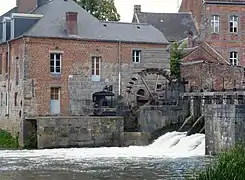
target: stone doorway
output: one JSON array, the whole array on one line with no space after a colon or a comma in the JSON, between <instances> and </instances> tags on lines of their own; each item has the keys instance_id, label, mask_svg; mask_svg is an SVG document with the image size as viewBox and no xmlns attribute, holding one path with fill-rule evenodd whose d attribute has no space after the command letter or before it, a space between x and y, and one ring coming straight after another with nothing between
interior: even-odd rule
<instances>
[{"instance_id":1,"label":"stone doorway","mask_svg":"<svg viewBox=\"0 0 245 180\"><path fill-rule=\"evenodd\" d=\"M23 126L24 134L24 148L29 149L37 149L37 120L35 119L27 119L29 120L24 120L24 128Z\"/></svg>"}]
</instances>

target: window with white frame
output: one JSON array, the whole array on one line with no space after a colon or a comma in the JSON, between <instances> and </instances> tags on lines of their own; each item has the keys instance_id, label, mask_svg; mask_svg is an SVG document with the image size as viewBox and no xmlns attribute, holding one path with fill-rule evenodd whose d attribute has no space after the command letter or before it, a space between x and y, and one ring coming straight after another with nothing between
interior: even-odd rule
<instances>
[{"instance_id":1,"label":"window with white frame","mask_svg":"<svg viewBox=\"0 0 245 180\"><path fill-rule=\"evenodd\" d=\"M233 65L238 65L238 53L234 51L233 51L231 52L230 53L230 64Z\"/></svg>"},{"instance_id":2,"label":"window with white frame","mask_svg":"<svg viewBox=\"0 0 245 180\"><path fill-rule=\"evenodd\" d=\"M218 33L219 31L220 19L218 15L215 15L211 16L211 28L212 32Z\"/></svg>"},{"instance_id":3,"label":"window with white frame","mask_svg":"<svg viewBox=\"0 0 245 180\"><path fill-rule=\"evenodd\" d=\"M141 59L141 50L133 50L132 53L132 59L133 63L140 63Z\"/></svg>"},{"instance_id":4,"label":"window with white frame","mask_svg":"<svg viewBox=\"0 0 245 180\"><path fill-rule=\"evenodd\" d=\"M230 32L235 33L239 32L238 31L238 16L233 15L233 16L230 17Z\"/></svg>"},{"instance_id":5,"label":"window with white frame","mask_svg":"<svg viewBox=\"0 0 245 180\"><path fill-rule=\"evenodd\" d=\"M51 53L50 56L50 72L53 74L60 74L61 72L61 54L59 53Z\"/></svg>"},{"instance_id":6,"label":"window with white frame","mask_svg":"<svg viewBox=\"0 0 245 180\"><path fill-rule=\"evenodd\" d=\"M100 81L101 71L101 57L92 57L91 65L92 81Z\"/></svg>"}]
</instances>

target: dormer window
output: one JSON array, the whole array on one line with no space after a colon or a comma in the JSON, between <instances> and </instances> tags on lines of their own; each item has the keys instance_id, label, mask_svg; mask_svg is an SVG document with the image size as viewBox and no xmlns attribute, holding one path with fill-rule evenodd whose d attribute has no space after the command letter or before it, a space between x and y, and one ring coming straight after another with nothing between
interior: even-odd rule
<instances>
[{"instance_id":1,"label":"dormer window","mask_svg":"<svg viewBox=\"0 0 245 180\"><path fill-rule=\"evenodd\" d=\"M238 31L238 16L233 15L233 16L230 17L230 32L235 33L239 32Z\"/></svg>"},{"instance_id":2,"label":"dormer window","mask_svg":"<svg viewBox=\"0 0 245 180\"><path fill-rule=\"evenodd\" d=\"M4 17L3 19L3 23L2 28L3 26L2 35L2 40L5 41L9 40L10 38L10 27L11 29L10 25L11 27L10 23L11 19L10 17Z\"/></svg>"},{"instance_id":3,"label":"dormer window","mask_svg":"<svg viewBox=\"0 0 245 180\"><path fill-rule=\"evenodd\" d=\"M215 15L211 16L211 26L212 30L211 28L212 32L217 33L219 32L220 18L218 17L220 16Z\"/></svg>"}]
</instances>

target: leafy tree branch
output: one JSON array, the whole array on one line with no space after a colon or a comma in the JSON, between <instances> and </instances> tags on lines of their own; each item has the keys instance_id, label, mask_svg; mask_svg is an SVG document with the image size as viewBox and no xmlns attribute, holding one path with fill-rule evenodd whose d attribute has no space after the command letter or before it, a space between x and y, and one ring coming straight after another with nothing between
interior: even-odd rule
<instances>
[{"instance_id":1,"label":"leafy tree branch","mask_svg":"<svg viewBox=\"0 0 245 180\"><path fill-rule=\"evenodd\" d=\"M114 0L74 0L75 2L94 16L100 20L109 21L119 21L120 19L120 15L119 15L115 6Z\"/></svg>"}]
</instances>

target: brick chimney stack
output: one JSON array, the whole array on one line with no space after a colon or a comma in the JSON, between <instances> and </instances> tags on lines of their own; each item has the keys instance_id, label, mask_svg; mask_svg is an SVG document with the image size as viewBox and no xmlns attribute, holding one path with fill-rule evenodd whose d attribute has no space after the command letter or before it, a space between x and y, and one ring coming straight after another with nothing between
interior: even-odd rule
<instances>
[{"instance_id":1,"label":"brick chimney stack","mask_svg":"<svg viewBox=\"0 0 245 180\"><path fill-rule=\"evenodd\" d=\"M28 13L32 10L36 8L37 3L36 0L16 0L16 5L18 9L18 12L21 13Z\"/></svg>"},{"instance_id":2,"label":"brick chimney stack","mask_svg":"<svg viewBox=\"0 0 245 180\"><path fill-rule=\"evenodd\" d=\"M78 19L77 17L78 13L76 12L66 12L66 26L67 34L70 35L77 35L77 23Z\"/></svg>"},{"instance_id":3,"label":"brick chimney stack","mask_svg":"<svg viewBox=\"0 0 245 180\"><path fill-rule=\"evenodd\" d=\"M134 13L140 13L141 11L141 5L134 5Z\"/></svg>"},{"instance_id":4,"label":"brick chimney stack","mask_svg":"<svg viewBox=\"0 0 245 180\"><path fill-rule=\"evenodd\" d=\"M16 5L18 9L18 13L29 13L36 8L44 4L50 0L16 0Z\"/></svg>"}]
</instances>

